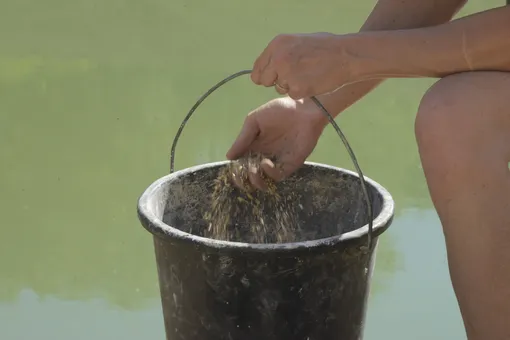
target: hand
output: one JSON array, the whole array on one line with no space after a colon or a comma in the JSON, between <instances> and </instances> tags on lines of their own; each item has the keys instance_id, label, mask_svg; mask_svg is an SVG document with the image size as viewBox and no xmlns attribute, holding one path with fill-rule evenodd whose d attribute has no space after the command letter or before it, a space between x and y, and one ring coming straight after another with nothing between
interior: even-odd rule
<instances>
[{"instance_id":1,"label":"hand","mask_svg":"<svg viewBox=\"0 0 510 340\"><path fill-rule=\"evenodd\" d=\"M351 35L337 35L326 33L316 33L314 34L303 34L279 35L271 41L261 55L255 61L251 75L252 80L256 85L275 86L279 94L287 94L294 100L331 92L352 81L352 59L347 52L347 48L351 43Z\"/></svg>"},{"instance_id":2,"label":"hand","mask_svg":"<svg viewBox=\"0 0 510 340\"><path fill-rule=\"evenodd\" d=\"M251 112L246 118L241 132L227 153L227 158L231 160L239 158L251 151L260 153L266 156L261 162L260 169L269 177L276 181L280 181L290 175L301 166L314 149L321 134L328 121L314 103L308 100L300 100L296 101L287 97L272 100ZM255 173L256 169L250 169L249 178L251 184L258 189L265 190L266 186L259 173ZM275 157L275 161L270 160L269 157Z\"/></svg>"}]
</instances>

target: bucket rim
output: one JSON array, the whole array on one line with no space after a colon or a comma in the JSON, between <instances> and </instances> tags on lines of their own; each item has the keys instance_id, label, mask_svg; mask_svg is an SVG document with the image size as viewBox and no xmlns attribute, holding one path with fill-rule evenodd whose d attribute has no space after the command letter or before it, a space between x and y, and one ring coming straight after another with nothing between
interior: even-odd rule
<instances>
[{"instance_id":1,"label":"bucket rim","mask_svg":"<svg viewBox=\"0 0 510 340\"><path fill-rule=\"evenodd\" d=\"M258 243L238 242L213 239L189 233L164 223L160 218L156 217L149 205L151 198L160 188L168 182L191 173L228 164L230 161L226 160L202 164L182 169L166 175L157 179L146 188L138 199L137 206L138 217L143 227L153 235L191 243L214 249L236 249L241 251L294 250L303 248L310 249L326 246L330 247L342 243L359 240L368 235L368 223L349 232L324 238L286 243ZM381 209L373 221L372 236L376 237L383 233L390 225L394 216L395 204L392 195L381 184L364 175L365 182L382 197ZM306 161L304 165L335 171L359 178L356 172L346 169L322 163Z\"/></svg>"}]
</instances>

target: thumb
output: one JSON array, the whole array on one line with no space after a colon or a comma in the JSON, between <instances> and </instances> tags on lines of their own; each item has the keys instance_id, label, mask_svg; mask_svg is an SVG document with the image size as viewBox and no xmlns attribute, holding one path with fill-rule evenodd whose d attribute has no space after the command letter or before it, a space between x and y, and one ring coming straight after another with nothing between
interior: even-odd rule
<instances>
[{"instance_id":1,"label":"thumb","mask_svg":"<svg viewBox=\"0 0 510 340\"><path fill-rule=\"evenodd\" d=\"M251 145L258 135L260 131L259 127L256 121L250 114L246 118L240 133L236 139L233 144L227 152L226 157L230 160L236 159L240 157L246 153Z\"/></svg>"}]
</instances>

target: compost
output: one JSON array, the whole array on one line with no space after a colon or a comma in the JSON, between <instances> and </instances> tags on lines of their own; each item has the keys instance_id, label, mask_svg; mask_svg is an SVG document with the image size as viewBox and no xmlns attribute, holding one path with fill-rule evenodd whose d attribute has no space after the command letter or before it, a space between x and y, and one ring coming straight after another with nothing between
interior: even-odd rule
<instances>
[{"instance_id":1,"label":"compost","mask_svg":"<svg viewBox=\"0 0 510 340\"><path fill-rule=\"evenodd\" d=\"M204 236L215 239L231 241L238 241L254 243L285 243L298 241L300 236L300 230L297 210L300 206L295 204L297 197L291 192L280 192L275 182L261 171L260 166L263 156L258 153L251 153L238 160L232 162L227 166L220 169L217 177L214 181L214 185L210 200L212 205L203 218L207 221L207 229L204 233ZM257 190L249 183L248 174L251 167L255 168L260 174L267 187L266 191ZM235 178L240 185L236 186Z\"/></svg>"}]
</instances>

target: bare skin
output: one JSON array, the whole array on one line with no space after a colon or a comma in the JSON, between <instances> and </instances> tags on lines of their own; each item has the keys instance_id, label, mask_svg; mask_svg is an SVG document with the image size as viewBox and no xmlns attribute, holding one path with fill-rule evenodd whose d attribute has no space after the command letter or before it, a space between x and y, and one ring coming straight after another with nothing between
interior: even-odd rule
<instances>
[{"instance_id":1,"label":"bare skin","mask_svg":"<svg viewBox=\"0 0 510 340\"><path fill-rule=\"evenodd\" d=\"M451 279L458 300L469 340L493 339L497 340L510 339L510 214L510 173L507 165L510 160L510 97L507 92L510 87L510 74L502 72L470 72L442 78L424 96L419 107L415 128L421 158L430 193L442 224L446 242Z\"/></svg>"},{"instance_id":2,"label":"bare skin","mask_svg":"<svg viewBox=\"0 0 510 340\"><path fill-rule=\"evenodd\" d=\"M266 86L280 85L275 89L290 96L274 100L250 113L239 136L227 154L232 160L251 150L276 155L276 165L266 159L262 168L271 177L281 180L297 169L313 150L327 122L319 111L306 98L315 94L333 114L337 115L372 90L386 78L417 77L435 77L441 79L427 91L420 104L416 120L416 137L425 175L431 196L442 223L446 242L451 279L458 301L469 340L510 340L510 217L510 172L508 168L510 153L510 45L507 38L510 27L510 7L498 8L456 20L449 21L465 2L457 0L428 1L412 0L380 0L358 34L343 35L323 34L280 36L271 42L255 63L252 78L255 83ZM250 178L256 187L257 177L255 172Z\"/></svg>"}]
</instances>

